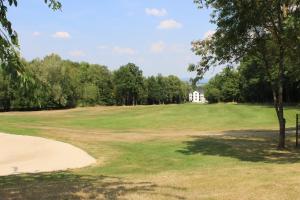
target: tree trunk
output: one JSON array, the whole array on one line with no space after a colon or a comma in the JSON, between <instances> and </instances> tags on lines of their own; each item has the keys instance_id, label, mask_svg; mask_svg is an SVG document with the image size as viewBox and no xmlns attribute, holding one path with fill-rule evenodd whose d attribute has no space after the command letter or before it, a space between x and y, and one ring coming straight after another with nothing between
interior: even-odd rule
<instances>
[{"instance_id":1,"label":"tree trunk","mask_svg":"<svg viewBox=\"0 0 300 200\"><path fill-rule=\"evenodd\" d=\"M284 149L285 147L285 122L283 108L283 104L281 100L282 100L282 93L280 96L280 91L278 91L278 95L275 90L273 90L274 106L278 120L279 124L279 136L278 145L278 149Z\"/></svg>"},{"instance_id":2,"label":"tree trunk","mask_svg":"<svg viewBox=\"0 0 300 200\"><path fill-rule=\"evenodd\" d=\"M283 91L284 73L284 50L282 46L280 46L280 52L279 69L279 73L278 90L278 94L276 103L277 107L277 114L279 122L279 129L280 127L279 136L279 141L278 148L280 149L284 149L285 147L285 127L286 121L284 117L283 100Z\"/></svg>"},{"instance_id":3,"label":"tree trunk","mask_svg":"<svg viewBox=\"0 0 300 200\"><path fill-rule=\"evenodd\" d=\"M133 96L132 102L132 106L135 106L135 97Z\"/></svg>"},{"instance_id":4,"label":"tree trunk","mask_svg":"<svg viewBox=\"0 0 300 200\"><path fill-rule=\"evenodd\" d=\"M280 48L279 66L278 83L278 103L277 101L278 111L279 129L279 139L278 148L280 149L284 149L285 147L285 122L283 107L283 89L284 71L284 49L282 45L280 44L282 43L281 40L279 40Z\"/></svg>"},{"instance_id":5,"label":"tree trunk","mask_svg":"<svg viewBox=\"0 0 300 200\"><path fill-rule=\"evenodd\" d=\"M282 116L279 122L280 126L279 141L278 148L280 149L284 149L285 147L285 120Z\"/></svg>"},{"instance_id":6,"label":"tree trunk","mask_svg":"<svg viewBox=\"0 0 300 200\"><path fill-rule=\"evenodd\" d=\"M286 121L284 117L283 102L283 88L282 83L280 80L278 96L278 101L277 105L278 109L278 113L279 127L280 128L279 135L279 141L278 148L280 149L284 149L285 147L285 127Z\"/></svg>"},{"instance_id":7,"label":"tree trunk","mask_svg":"<svg viewBox=\"0 0 300 200\"><path fill-rule=\"evenodd\" d=\"M279 125L279 141L278 148L280 149L284 149L285 147L285 135L286 137L285 129L286 121L284 117L283 106L281 102L278 107L279 111L278 115Z\"/></svg>"}]
</instances>

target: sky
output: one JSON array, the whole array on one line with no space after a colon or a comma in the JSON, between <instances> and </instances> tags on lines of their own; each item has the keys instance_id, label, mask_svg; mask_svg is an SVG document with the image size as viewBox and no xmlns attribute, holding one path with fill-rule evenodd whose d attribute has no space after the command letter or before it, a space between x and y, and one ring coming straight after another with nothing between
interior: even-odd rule
<instances>
[{"instance_id":1,"label":"sky","mask_svg":"<svg viewBox=\"0 0 300 200\"><path fill-rule=\"evenodd\" d=\"M104 65L113 70L130 62L137 64L143 71L146 76L159 74L168 75L172 74L184 79L196 76L186 70L189 63L196 63L199 59L191 50L191 41L204 38L215 30L215 25L209 23L211 11L204 9L199 10L192 0L74 0L60 0L63 6L61 11L54 12L45 5L43 0L27 0L18 2L18 8L9 8L9 18L19 35L20 45L22 56L29 60L40 58L52 53L59 54L62 58L77 61L86 61L92 63ZM206 74L206 80L214 75L217 71L213 70Z\"/></svg>"}]
</instances>

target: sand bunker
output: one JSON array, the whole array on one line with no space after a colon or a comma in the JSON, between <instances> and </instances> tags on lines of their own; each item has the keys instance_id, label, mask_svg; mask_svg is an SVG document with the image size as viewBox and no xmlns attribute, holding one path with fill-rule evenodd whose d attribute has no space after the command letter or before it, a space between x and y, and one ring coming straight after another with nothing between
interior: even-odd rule
<instances>
[{"instance_id":1,"label":"sand bunker","mask_svg":"<svg viewBox=\"0 0 300 200\"><path fill-rule=\"evenodd\" d=\"M30 173L47 172L71 169L84 167L92 164L97 161L92 157L82 150L69 144L52 140L36 137L15 135L0 133L0 176L10 175L14 174L25 173Z\"/></svg>"}]
</instances>

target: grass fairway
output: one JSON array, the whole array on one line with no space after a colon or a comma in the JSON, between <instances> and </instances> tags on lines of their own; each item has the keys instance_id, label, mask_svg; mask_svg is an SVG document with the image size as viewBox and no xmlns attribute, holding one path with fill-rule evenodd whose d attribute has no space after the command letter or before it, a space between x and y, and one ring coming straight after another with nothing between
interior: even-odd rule
<instances>
[{"instance_id":1,"label":"grass fairway","mask_svg":"<svg viewBox=\"0 0 300 200\"><path fill-rule=\"evenodd\" d=\"M98 162L93 166L87 168L62 172L0 177L0 199L154 199L300 199L300 151L293 149L293 132L288 135L288 149L284 151L276 151L276 144L277 135L276 130L278 126L273 108L269 106L221 104L213 105L203 105L188 104L184 105L81 108L57 111L0 113L0 131L9 133L31 135L54 139L70 143L83 149L96 158ZM300 109L295 107L286 108L287 127L291 129L295 125L295 113L300 113Z\"/></svg>"}]
</instances>

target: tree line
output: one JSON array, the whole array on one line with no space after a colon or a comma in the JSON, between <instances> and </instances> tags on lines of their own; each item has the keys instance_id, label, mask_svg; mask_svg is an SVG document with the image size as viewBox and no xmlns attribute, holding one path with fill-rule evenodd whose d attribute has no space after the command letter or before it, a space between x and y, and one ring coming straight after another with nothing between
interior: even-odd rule
<instances>
[{"instance_id":1,"label":"tree line","mask_svg":"<svg viewBox=\"0 0 300 200\"><path fill-rule=\"evenodd\" d=\"M260 61L252 57L246 57L236 68L230 67L225 67L222 72L218 74L209 81L205 86L205 95L207 99L210 103L222 102L263 103L273 103L273 97L271 85L269 83L262 66L260 66ZM288 104L296 104L300 102L300 70L297 66L299 65L295 63L291 65L287 65L285 73L285 78L283 82L283 101Z\"/></svg>"},{"instance_id":2,"label":"tree line","mask_svg":"<svg viewBox=\"0 0 300 200\"><path fill-rule=\"evenodd\" d=\"M5 111L12 110L28 110L49 109L70 108L78 106L107 105L127 105L150 104L161 104L182 103L186 101L189 88L189 84L182 81L177 77L172 75L166 77L161 75L147 77L143 76L143 72L136 65L132 63L122 66L117 70L111 71L105 66L95 64L91 64L84 62L80 63L64 60L57 55L53 54L40 59L36 59L29 62L22 60L21 63L25 71L26 81L21 80L6 70L0 68L0 109Z\"/></svg>"}]
</instances>

